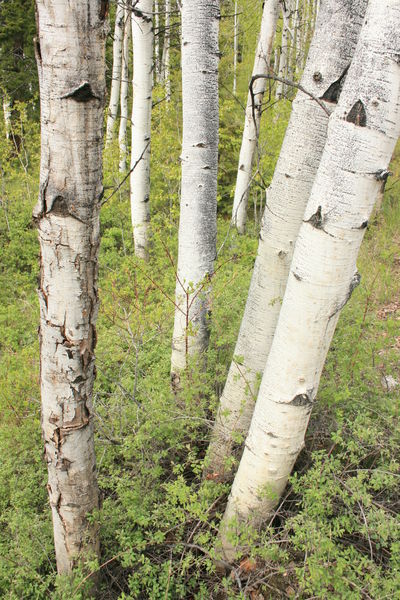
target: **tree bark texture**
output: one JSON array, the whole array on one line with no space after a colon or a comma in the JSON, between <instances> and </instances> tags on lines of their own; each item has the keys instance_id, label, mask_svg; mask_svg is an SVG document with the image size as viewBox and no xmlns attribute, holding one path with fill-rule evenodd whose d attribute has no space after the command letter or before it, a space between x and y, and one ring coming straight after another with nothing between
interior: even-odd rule
<instances>
[{"instance_id":1,"label":"tree bark texture","mask_svg":"<svg viewBox=\"0 0 400 600\"><path fill-rule=\"evenodd\" d=\"M263 96L266 88L266 79L258 79L253 86L255 107L253 111L252 96L248 94L245 116L245 121L239 160L232 213L232 222L240 233L244 233L247 217L247 211L249 191L252 178L252 167L258 139L261 116ZM257 47L255 60L252 75L270 73L270 58L279 12L280 0L266 0L263 10L260 35Z\"/></svg>"},{"instance_id":2,"label":"tree bark texture","mask_svg":"<svg viewBox=\"0 0 400 600\"><path fill-rule=\"evenodd\" d=\"M173 384L178 385L180 372L186 368L187 354L202 353L207 349L209 336L208 320L209 302L209 280L213 273L216 250L217 170L218 164L218 54L219 0L184 0L182 8L182 87L183 109L182 174L176 294L176 306L172 348L171 371Z\"/></svg>"},{"instance_id":3,"label":"tree bark texture","mask_svg":"<svg viewBox=\"0 0 400 600\"><path fill-rule=\"evenodd\" d=\"M98 307L97 280L97 259L99 243L99 213L102 194L102 157L103 111L105 99L105 41L107 30L102 4L97 0L60 2L55 0L37 0L38 37L35 43L39 75L41 107L41 160L39 200L33 214L38 226L41 255L41 266L39 286L40 316L42 422L45 457L48 467L48 489L53 521L58 573L68 573L80 558L99 554L98 525L88 522L87 515L99 506L93 434L92 393L94 378L94 352L96 341L96 322Z\"/></svg>"},{"instance_id":4,"label":"tree bark texture","mask_svg":"<svg viewBox=\"0 0 400 600\"><path fill-rule=\"evenodd\" d=\"M169 103L171 96L170 67L170 22L171 4L170 0L165 0L164 42L163 46L162 61L162 79L164 83L166 92L166 99Z\"/></svg>"},{"instance_id":5,"label":"tree bark texture","mask_svg":"<svg viewBox=\"0 0 400 600\"><path fill-rule=\"evenodd\" d=\"M134 239L135 255L148 261L150 209L150 150L151 128L153 53L153 45L154 41L152 17L153 13L152 0L139 0L134 4L132 18L133 60L133 91L132 124L131 168L135 167L130 176L131 211Z\"/></svg>"},{"instance_id":6,"label":"tree bark texture","mask_svg":"<svg viewBox=\"0 0 400 600\"><path fill-rule=\"evenodd\" d=\"M117 0L114 34L113 49L113 56L112 77L106 131L106 146L112 141L118 111L120 96L121 79L122 59L123 46L124 26L124 5L121 0Z\"/></svg>"},{"instance_id":7,"label":"tree bark texture","mask_svg":"<svg viewBox=\"0 0 400 600\"><path fill-rule=\"evenodd\" d=\"M120 151L119 170L122 173L126 171L127 153L127 148L126 139L127 133L128 111L129 87L129 51L131 28L131 11L129 8L125 8L124 13L124 24L123 47L121 79L120 101L121 111L119 133L119 147Z\"/></svg>"},{"instance_id":8,"label":"tree bark texture","mask_svg":"<svg viewBox=\"0 0 400 600\"><path fill-rule=\"evenodd\" d=\"M246 436L251 419L260 379L263 372L274 335L291 262L294 246L325 144L328 124L328 115L314 99L299 90L292 106L292 112L273 178L266 196L266 207L263 216L257 255L245 309L232 361L220 403L209 451L209 470L223 478L230 473L225 473L224 463L231 455L234 439L239 435ZM318 98L327 98L321 101L329 112L338 100L345 73L351 61L365 12L367 0L326 0L322 7L301 84L305 89Z\"/></svg>"},{"instance_id":9,"label":"tree bark texture","mask_svg":"<svg viewBox=\"0 0 400 600\"><path fill-rule=\"evenodd\" d=\"M264 373L244 452L232 489L222 526L222 532L234 516L258 525L270 516L284 489L297 457L304 444L304 438L326 356L340 313L360 280L356 265L357 255L377 196L388 171L389 162L400 133L400 4L398 0L370 0L358 44L336 109L330 118L326 145L307 206L296 244L285 294L275 335ZM230 557L233 549L225 539L226 556ZM320 8L320 16L324 10L323 2Z\"/></svg>"}]
</instances>

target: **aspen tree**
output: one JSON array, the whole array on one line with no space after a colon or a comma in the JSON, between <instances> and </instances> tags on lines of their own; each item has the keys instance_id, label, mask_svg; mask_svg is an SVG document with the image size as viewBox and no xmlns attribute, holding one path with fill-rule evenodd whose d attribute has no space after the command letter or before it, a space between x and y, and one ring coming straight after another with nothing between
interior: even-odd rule
<instances>
[{"instance_id":1,"label":"aspen tree","mask_svg":"<svg viewBox=\"0 0 400 600\"><path fill-rule=\"evenodd\" d=\"M288 60L288 39L289 35L288 26L288 22L290 13L289 8L289 4L283 3L282 6L282 29L280 49L280 59L278 73L279 78L286 78L287 74ZM278 81L276 89L276 96L278 99L283 97L285 95L286 89L285 85L282 81Z\"/></svg>"},{"instance_id":2,"label":"aspen tree","mask_svg":"<svg viewBox=\"0 0 400 600\"><path fill-rule=\"evenodd\" d=\"M233 94L236 95L237 83L237 64L238 42L238 35L239 29L238 22L239 24L238 13L238 4L237 0L235 0L234 7L234 38L233 61Z\"/></svg>"},{"instance_id":3,"label":"aspen tree","mask_svg":"<svg viewBox=\"0 0 400 600\"><path fill-rule=\"evenodd\" d=\"M203 353L207 349L209 336L208 313L209 279L213 273L216 250L217 171L218 163L218 36L220 12L218 0L192 0L192 2L184 1L182 7L182 90L183 112L182 173L176 293L176 307L172 347L171 372L173 386L179 386L180 374L186 367L188 354Z\"/></svg>"},{"instance_id":4,"label":"aspen tree","mask_svg":"<svg viewBox=\"0 0 400 600\"><path fill-rule=\"evenodd\" d=\"M252 167L258 139L263 97L266 87L265 79L259 79L254 86L254 100L255 106L253 110L252 96L248 94L245 116L245 121L239 160L232 213L232 222L240 233L244 233L247 217L247 210L249 191L252 178ZM260 34L253 69L253 74L267 74L270 70L270 58L279 12L280 0L266 0L264 4Z\"/></svg>"},{"instance_id":5,"label":"aspen tree","mask_svg":"<svg viewBox=\"0 0 400 600\"><path fill-rule=\"evenodd\" d=\"M114 32L113 51L113 56L112 77L106 131L106 146L112 141L118 110L120 95L121 79L122 57L122 53L124 29L124 6L122 0L117 0Z\"/></svg>"},{"instance_id":6,"label":"aspen tree","mask_svg":"<svg viewBox=\"0 0 400 600\"><path fill-rule=\"evenodd\" d=\"M166 95L166 101L169 102L171 97L170 67L170 20L171 4L170 0L165 0L165 19L164 36L164 40L162 58L162 79L165 85Z\"/></svg>"},{"instance_id":7,"label":"aspen tree","mask_svg":"<svg viewBox=\"0 0 400 600\"><path fill-rule=\"evenodd\" d=\"M223 478L229 475L224 465L231 455L234 440L247 434L257 393L257 386L264 369L273 338L287 279L294 246L326 140L329 112L338 99L345 74L352 58L364 15L367 0L326 0L321 9L305 70L301 80L302 87L321 101L322 105L300 90L292 104L292 112L274 175L266 196L266 207L263 215L257 255L245 309L232 361L220 403L209 450L209 470Z\"/></svg>"},{"instance_id":8,"label":"aspen tree","mask_svg":"<svg viewBox=\"0 0 400 600\"><path fill-rule=\"evenodd\" d=\"M11 118L12 114L11 103L10 99L6 93L4 91L3 100L3 111L5 127L6 139L10 139L11 135L12 125L12 120Z\"/></svg>"},{"instance_id":9,"label":"aspen tree","mask_svg":"<svg viewBox=\"0 0 400 600\"><path fill-rule=\"evenodd\" d=\"M41 267L39 284L42 420L45 458L48 466L48 488L53 524L58 573L69 573L79 559L99 554L98 529L96 523L88 521L87 515L99 506L93 433L92 393L94 378L94 351L96 343L96 322L98 307L97 276L97 260L99 244L99 213L102 194L102 161L103 113L105 98L105 40L107 32L105 6L96 0L60 2L55 0L37 0L37 28L36 53L39 76L41 108L41 162L39 199L33 213L38 226L41 256Z\"/></svg>"},{"instance_id":10,"label":"aspen tree","mask_svg":"<svg viewBox=\"0 0 400 600\"><path fill-rule=\"evenodd\" d=\"M155 73L155 81L158 83L160 80L161 75L160 58L160 43L159 39L160 31L160 21L159 4L158 0L155 0L154 5L154 13L155 35L154 41L155 59L154 71Z\"/></svg>"},{"instance_id":11,"label":"aspen tree","mask_svg":"<svg viewBox=\"0 0 400 600\"><path fill-rule=\"evenodd\" d=\"M235 552L225 534L232 517L258 525L268 518L279 500L298 455L304 445L304 438L326 356L340 313L360 280L356 265L357 256L376 199L383 181L388 175L388 165L400 133L400 0L370 0L358 44L336 109L330 118L326 145L307 206L297 240L276 332L266 366L244 451L228 502L222 525L222 534L225 554L230 560ZM322 2L319 14L325 9Z\"/></svg>"},{"instance_id":12,"label":"aspen tree","mask_svg":"<svg viewBox=\"0 0 400 600\"><path fill-rule=\"evenodd\" d=\"M132 122L131 169L135 166L130 176L131 213L134 239L135 255L145 260L148 258L150 209L150 150L151 128L153 53L153 41L154 43L152 16L153 12L152 0L139 0L133 5L132 24L133 54L133 89Z\"/></svg>"},{"instance_id":13,"label":"aspen tree","mask_svg":"<svg viewBox=\"0 0 400 600\"><path fill-rule=\"evenodd\" d=\"M120 152L119 169L122 173L126 171L127 153L127 146L126 142L128 115L129 81L129 51L131 28L131 10L129 7L125 7L124 14L124 24L123 47L122 61L121 82L120 99L121 111L119 133L119 148Z\"/></svg>"}]
</instances>

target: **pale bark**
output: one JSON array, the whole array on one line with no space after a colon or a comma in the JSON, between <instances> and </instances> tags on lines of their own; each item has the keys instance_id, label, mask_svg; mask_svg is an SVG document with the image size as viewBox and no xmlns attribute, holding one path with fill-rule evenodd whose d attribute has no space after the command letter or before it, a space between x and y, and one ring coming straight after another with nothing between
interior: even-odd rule
<instances>
[{"instance_id":1,"label":"pale bark","mask_svg":"<svg viewBox=\"0 0 400 600\"><path fill-rule=\"evenodd\" d=\"M154 5L154 13L155 35L154 39L155 53L155 81L158 83L160 80L161 75L160 60L160 43L159 39L160 31L160 23L159 4L158 0L155 0Z\"/></svg>"},{"instance_id":2,"label":"pale bark","mask_svg":"<svg viewBox=\"0 0 400 600\"><path fill-rule=\"evenodd\" d=\"M113 58L112 77L106 131L106 145L110 144L112 140L118 111L120 94L121 80L122 57L122 53L124 29L124 6L122 0L117 0L114 34L113 49Z\"/></svg>"},{"instance_id":3,"label":"pale bark","mask_svg":"<svg viewBox=\"0 0 400 600\"><path fill-rule=\"evenodd\" d=\"M238 5L237 0L235 0L234 9L234 38L233 61L233 94L236 95L237 85L237 63L238 41L238 33L239 29L238 24L238 15L237 13L238 9Z\"/></svg>"},{"instance_id":4,"label":"pale bark","mask_svg":"<svg viewBox=\"0 0 400 600\"><path fill-rule=\"evenodd\" d=\"M266 87L265 79L258 79L253 86L255 107L253 111L252 96L248 94L243 135L239 159L232 214L232 222L237 228L240 233L244 233L247 217L247 211L249 191L252 178L252 167L258 139L263 97ZM264 5L260 33L252 75L270 73L270 58L279 12L280 0L266 0Z\"/></svg>"},{"instance_id":5,"label":"pale bark","mask_svg":"<svg viewBox=\"0 0 400 600\"><path fill-rule=\"evenodd\" d=\"M166 92L166 99L169 103L171 96L170 67L170 18L171 4L170 0L165 0L165 20L164 41L162 57L162 79L164 83Z\"/></svg>"},{"instance_id":6,"label":"pale bark","mask_svg":"<svg viewBox=\"0 0 400 600\"><path fill-rule=\"evenodd\" d=\"M42 421L45 457L48 468L48 489L53 521L58 573L68 573L79 560L99 553L98 529L96 523L89 523L87 515L99 506L93 434L92 392L94 379L94 350L96 342L95 326L98 308L97 279L97 259L99 243L99 213L102 194L102 154L103 112L105 97L105 42L107 27L98 0L60 2L55 0L37 0L38 37L36 47L41 99L41 163L39 200L33 214L38 226L41 255L41 269L39 285L40 319Z\"/></svg>"},{"instance_id":7,"label":"pale bark","mask_svg":"<svg viewBox=\"0 0 400 600\"><path fill-rule=\"evenodd\" d=\"M152 18L152 0L139 0L134 5L132 17L133 63L133 91L132 124L131 168L135 167L131 173L130 178L131 211L135 250L135 254L144 260L148 260L150 211L150 150L151 128L152 93L153 45L154 40Z\"/></svg>"},{"instance_id":8,"label":"pale bark","mask_svg":"<svg viewBox=\"0 0 400 600\"><path fill-rule=\"evenodd\" d=\"M186 368L188 354L203 354L208 345L209 280L213 273L216 250L216 229L218 146L218 61L219 0L194 0L190 3L184 2L182 8L182 90L183 112L182 171L177 279L176 288L176 305L172 348L171 371L173 384L179 386L180 373Z\"/></svg>"},{"instance_id":9,"label":"pale bark","mask_svg":"<svg viewBox=\"0 0 400 600\"><path fill-rule=\"evenodd\" d=\"M223 535L232 517L258 525L269 518L283 491L297 457L304 444L304 437L317 391L324 362L339 315L360 279L356 266L357 256L382 180L387 177L387 168L400 132L400 3L396 0L370 0L364 24L356 50L337 108L330 118L327 141L296 243L287 286L274 339L264 373L244 452L232 489L222 526ZM234 550L225 538L225 555L231 559ZM325 9L322 3L320 13Z\"/></svg>"},{"instance_id":10,"label":"pale bark","mask_svg":"<svg viewBox=\"0 0 400 600\"><path fill-rule=\"evenodd\" d=\"M272 182L267 192L266 203L255 264L244 314L232 361L220 404L209 451L209 469L223 478L229 475L225 467L226 459L230 457L235 438L247 435L257 393L257 386L264 369L273 338L287 279L294 246L325 144L328 121L328 116L317 102L302 92L298 92L292 106L292 112ZM318 23L301 83L304 88L316 97L331 99L322 101L327 109L337 101L340 92L342 79L351 61L368 0L326 0L321 7Z\"/></svg>"},{"instance_id":11,"label":"pale bark","mask_svg":"<svg viewBox=\"0 0 400 600\"><path fill-rule=\"evenodd\" d=\"M280 59L278 73L279 78L285 78L287 73L288 59L288 32L287 23L289 12L288 7L285 11L285 6L286 5L282 4L282 14L283 16L282 29L280 51ZM285 95L286 89L285 85L282 81L278 81L276 89L276 97L279 99Z\"/></svg>"},{"instance_id":12,"label":"pale bark","mask_svg":"<svg viewBox=\"0 0 400 600\"><path fill-rule=\"evenodd\" d=\"M4 93L3 98L3 111L5 127L6 139L9 140L11 135L12 127L11 114L12 116L11 103L10 99L6 93Z\"/></svg>"},{"instance_id":13,"label":"pale bark","mask_svg":"<svg viewBox=\"0 0 400 600\"><path fill-rule=\"evenodd\" d=\"M119 133L119 147L120 151L119 170L121 172L126 172L127 154L127 148L126 137L127 133L128 111L129 85L129 53L131 26L131 11L129 8L125 8L124 15L124 27L123 48L122 65L121 80L120 103L121 109Z\"/></svg>"}]
</instances>

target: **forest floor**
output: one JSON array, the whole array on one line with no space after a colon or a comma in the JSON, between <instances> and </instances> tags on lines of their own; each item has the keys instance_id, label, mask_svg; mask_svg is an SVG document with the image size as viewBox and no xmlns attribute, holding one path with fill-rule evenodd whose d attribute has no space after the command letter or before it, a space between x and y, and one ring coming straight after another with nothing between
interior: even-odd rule
<instances>
[{"instance_id":1,"label":"forest floor","mask_svg":"<svg viewBox=\"0 0 400 600\"><path fill-rule=\"evenodd\" d=\"M207 374L202 374L191 364L178 406L170 390L169 369L173 305L177 212L166 207L155 216L152 256L147 266L133 257L127 192L114 196L102 209L102 239L99 283L101 306L98 324L97 377L94 401L97 458L103 506L97 518L101 528L102 557L100 598L202 599L219 598L390 599L400 596L399 464L400 326L400 243L399 162L397 158L383 205L370 223L357 265L363 279L342 314L329 354L304 448L283 499L268 527L262 533L243 531L248 550L229 575L215 572L215 536L229 486L202 479L202 466L210 429L233 351L257 246L257 226L251 226L247 236L236 236L224 218L219 217L219 255L213 283L212 329ZM40 423L38 312L36 281L38 270L38 242L31 218L37 187L37 153L28 168L22 163L1 176L0 227L0 597L7 599L75 599L88 597L87 583L98 566L90 562L72 580L56 580Z\"/></svg>"}]
</instances>

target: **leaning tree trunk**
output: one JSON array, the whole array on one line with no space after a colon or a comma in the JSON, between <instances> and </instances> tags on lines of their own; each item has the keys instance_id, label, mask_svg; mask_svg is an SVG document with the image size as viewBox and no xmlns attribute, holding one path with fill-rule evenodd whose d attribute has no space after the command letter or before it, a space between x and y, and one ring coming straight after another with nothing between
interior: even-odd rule
<instances>
[{"instance_id":1,"label":"leaning tree trunk","mask_svg":"<svg viewBox=\"0 0 400 600\"><path fill-rule=\"evenodd\" d=\"M98 308L97 277L97 259L99 243L99 213L102 194L102 132L105 91L105 15L98 0L60 2L55 0L37 0L38 37L36 47L41 99L41 164L39 200L33 214L38 225L41 254L41 269L39 285L40 315L42 423L46 461L48 468L48 489L53 520L55 546L58 573L69 573L79 559L99 554L98 527L86 517L99 506L93 434L92 392L94 379L94 350L96 342L95 326Z\"/></svg>"},{"instance_id":2,"label":"leaning tree trunk","mask_svg":"<svg viewBox=\"0 0 400 600\"><path fill-rule=\"evenodd\" d=\"M154 23L155 27L154 38L154 49L155 53L154 70L155 74L154 79L157 84L160 80L161 75L160 60L160 19L159 4L158 0L155 0L154 5Z\"/></svg>"},{"instance_id":3,"label":"leaning tree trunk","mask_svg":"<svg viewBox=\"0 0 400 600\"><path fill-rule=\"evenodd\" d=\"M106 146L112 141L118 110L120 94L122 59L122 53L124 29L124 5L121 0L117 0L117 6L116 10L114 34L113 51L113 62L111 88L106 130Z\"/></svg>"},{"instance_id":4,"label":"leaning tree trunk","mask_svg":"<svg viewBox=\"0 0 400 600\"><path fill-rule=\"evenodd\" d=\"M152 95L153 45L154 40L152 18L152 0L138 0L134 5L132 19L133 57L133 94L132 117L131 172L130 178L131 212L134 238L135 254L144 260L148 260L150 208L150 151Z\"/></svg>"},{"instance_id":5,"label":"leaning tree trunk","mask_svg":"<svg viewBox=\"0 0 400 600\"><path fill-rule=\"evenodd\" d=\"M314 99L299 90L293 103L292 112L271 185L268 190L257 255L245 310L234 354L221 400L208 454L208 470L223 479L229 476L229 469L225 469L226 459L230 459L235 438L246 436L250 423L257 393L257 386L264 369L273 338L286 284L294 246L325 144L329 116L323 109L327 110L337 102L345 75L353 54L365 12L367 0L326 0L322 6L306 66L301 82L302 87L316 97L321 98L322 106Z\"/></svg>"},{"instance_id":6,"label":"leaning tree trunk","mask_svg":"<svg viewBox=\"0 0 400 600\"><path fill-rule=\"evenodd\" d=\"M119 170L122 173L126 171L127 153L127 146L126 142L128 115L129 82L129 52L131 25L131 8L125 8L124 15L124 26L123 49L120 98L121 110L119 133L119 147L120 151Z\"/></svg>"},{"instance_id":7,"label":"leaning tree trunk","mask_svg":"<svg viewBox=\"0 0 400 600\"><path fill-rule=\"evenodd\" d=\"M387 168L400 132L400 4L398 0L370 0L364 24L352 63L337 107L330 119L327 141L296 244L287 286L274 339L264 373L244 452L232 489L222 526L225 555L231 560L235 550L224 536L232 517L258 525L269 518L283 491L297 457L304 444L304 437L317 391L323 366L339 315L360 279L356 266L357 255L382 181L388 176ZM319 14L325 10L322 2Z\"/></svg>"},{"instance_id":8,"label":"leaning tree trunk","mask_svg":"<svg viewBox=\"0 0 400 600\"><path fill-rule=\"evenodd\" d=\"M240 233L244 233L247 217L247 211L249 191L252 178L252 167L258 139L262 108L262 101L266 86L266 79L259 79L254 86L254 110L252 104L252 98L249 92L247 102L243 135L239 159L232 214L232 222ZM266 0L264 5L260 33L252 75L270 73L270 58L279 12L280 0Z\"/></svg>"},{"instance_id":9,"label":"leaning tree trunk","mask_svg":"<svg viewBox=\"0 0 400 600\"><path fill-rule=\"evenodd\" d=\"M177 279L176 288L176 307L172 347L171 372L173 385L179 386L180 374L186 367L188 354L204 353L208 345L209 280L213 273L216 250L216 228L218 145L218 60L219 0L192 0L183 2L182 11L182 91L183 113L182 171Z\"/></svg>"}]
</instances>

